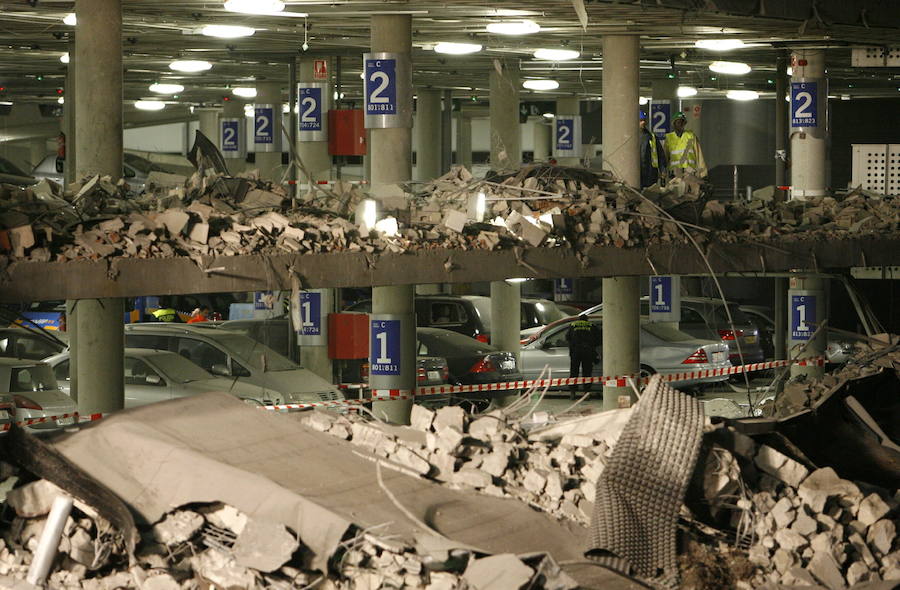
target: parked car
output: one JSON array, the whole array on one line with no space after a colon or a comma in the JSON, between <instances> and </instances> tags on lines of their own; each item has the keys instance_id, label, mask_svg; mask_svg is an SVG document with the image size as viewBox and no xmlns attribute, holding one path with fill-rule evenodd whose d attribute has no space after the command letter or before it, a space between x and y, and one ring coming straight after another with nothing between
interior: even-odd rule
<instances>
[{"instance_id":1,"label":"parked car","mask_svg":"<svg viewBox=\"0 0 900 590\"><path fill-rule=\"evenodd\" d=\"M15 421L16 410L15 409L15 401L13 395L9 393L0 393L0 435L4 434Z\"/></svg>"},{"instance_id":2,"label":"parked car","mask_svg":"<svg viewBox=\"0 0 900 590\"><path fill-rule=\"evenodd\" d=\"M214 391L226 392L255 405L272 405L284 403L282 396L276 392L270 392L261 387L221 377L216 377L175 352L136 348L125 348L124 355L125 408ZM52 367L61 390L68 393L70 388L70 353L66 351L44 360Z\"/></svg>"},{"instance_id":3,"label":"parked car","mask_svg":"<svg viewBox=\"0 0 900 590\"><path fill-rule=\"evenodd\" d=\"M21 187L29 186L35 184L39 179L25 172L6 158L0 157L0 183L15 185Z\"/></svg>"},{"instance_id":4,"label":"parked car","mask_svg":"<svg viewBox=\"0 0 900 590\"><path fill-rule=\"evenodd\" d=\"M764 354L760 343L758 330L755 324L741 311L736 303L728 302L728 311L731 315L733 326L729 323L725 306L721 299L700 297L681 297L681 317L678 326L680 330L697 338L706 339L720 339L729 345L729 353L731 362L736 365L760 362L764 361ZM643 296L640 305L640 313L643 317L649 314L649 297ZM585 311L580 315L590 315L602 313L603 304L601 303Z\"/></svg>"},{"instance_id":5,"label":"parked car","mask_svg":"<svg viewBox=\"0 0 900 590\"><path fill-rule=\"evenodd\" d=\"M682 331L665 325L650 323L644 317L641 324L640 343L640 370L643 377L656 373L667 374L727 368L733 366L728 358L730 349L723 341L698 339ZM520 354L521 371L527 379L537 378L546 365L550 367L552 377L568 377L570 368L569 347L566 338L571 322L584 315L568 318L552 324L530 338L522 347ZM685 379L673 382L676 386L691 386L728 380L728 376ZM602 376L602 347L598 347L598 362L594 365L593 376ZM602 331L602 316L594 315L587 318Z\"/></svg>"},{"instance_id":6,"label":"parked car","mask_svg":"<svg viewBox=\"0 0 900 590\"><path fill-rule=\"evenodd\" d=\"M0 328L0 357L36 360L40 360L60 352L67 347L67 336L65 332L49 332L36 328L31 329L22 327Z\"/></svg>"},{"instance_id":7,"label":"parked car","mask_svg":"<svg viewBox=\"0 0 900 590\"><path fill-rule=\"evenodd\" d=\"M75 413L76 405L72 398L59 389L52 369L49 364L38 361L4 358L0 358L0 394L11 394L15 405L15 418L18 422ZM50 431L75 423L74 416L22 426L30 431L37 433Z\"/></svg>"},{"instance_id":8,"label":"parked car","mask_svg":"<svg viewBox=\"0 0 900 590\"><path fill-rule=\"evenodd\" d=\"M490 342L491 322L491 299L485 296L471 295L462 296L450 295L417 295L415 299L416 326L440 328L460 333L486 343ZM521 329L541 326L567 316L558 309L554 302L544 299L522 298L520 305L520 323ZM372 300L364 300L347 307L344 311L372 313Z\"/></svg>"},{"instance_id":9,"label":"parked car","mask_svg":"<svg viewBox=\"0 0 900 590\"><path fill-rule=\"evenodd\" d=\"M345 397L335 386L268 347L242 334L202 323L186 325L180 324L147 323L143 324L126 324L125 329L125 343L127 347L166 350L180 354L216 376L236 378L240 382L252 384L280 394L286 403L341 400Z\"/></svg>"},{"instance_id":10,"label":"parked car","mask_svg":"<svg viewBox=\"0 0 900 590\"><path fill-rule=\"evenodd\" d=\"M766 358L774 359L774 322L771 311L767 308L762 306L743 306L739 308L755 323L759 331L761 344ZM828 363L842 364L848 361L853 352L854 347L852 342L826 326L826 345L825 356Z\"/></svg>"},{"instance_id":11,"label":"parked car","mask_svg":"<svg viewBox=\"0 0 900 590\"><path fill-rule=\"evenodd\" d=\"M139 194L144 190L149 174L154 171L170 173L168 169L135 154L124 152L123 157L123 178L135 194ZM53 181L61 185L64 183L65 167L65 159L61 158L56 155L48 155L36 166L32 172L33 177L37 180L46 179Z\"/></svg>"}]
</instances>

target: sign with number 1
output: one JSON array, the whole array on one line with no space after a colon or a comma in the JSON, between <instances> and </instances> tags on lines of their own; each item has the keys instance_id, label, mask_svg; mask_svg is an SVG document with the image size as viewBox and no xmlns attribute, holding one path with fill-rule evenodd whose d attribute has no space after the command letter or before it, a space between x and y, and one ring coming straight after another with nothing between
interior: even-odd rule
<instances>
[{"instance_id":1,"label":"sign with number 1","mask_svg":"<svg viewBox=\"0 0 900 590\"><path fill-rule=\"evenodd\" d=\"M400 357L401 343L400 334L401 322L397 320L371 320L370 347L370 375L401 375L401 362Z\"/></svg>"},{"instance_id":2,"label":"sign with number 1","mask_svg":"<svg viewBox=\"0 0 900 590\"><path fill-rule=\"evenodd\" d=\"M809 341L817 327L817 297L814 295L791 295L791 340Z\"/></svg>"},{"instance_id":3,"label":"sign with number 1","mask_svg":"<svg viewBox=\"0 0 900 590\"><path fill-rule=\"evenodd\" d=\"M680 276L651 276L649 288L649 314L651 322L679 322L681 313L680 308Z\"/></svg>"},{"instance_id":4,"label":"sign with number 1","mask_svg":"<svg viewBox=\"0 0 900 590\"><path fill-rule=\"evenodd\" d=\"M300 334L304 336L319 336L322 332L321 293L317 292L301 292L299 301L300 309Z\"/></svg>"}]
</instances>

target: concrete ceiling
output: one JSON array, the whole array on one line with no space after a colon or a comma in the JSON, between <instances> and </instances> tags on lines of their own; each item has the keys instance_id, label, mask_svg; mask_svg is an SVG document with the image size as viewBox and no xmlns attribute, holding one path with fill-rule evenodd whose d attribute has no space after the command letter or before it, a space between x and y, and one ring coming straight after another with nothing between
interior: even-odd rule
<instances>
[{"instance_id":1,"label":"concrete ceiling","mask_svg":"<svg viewBox=\"0 0 900 590\"><path fill-rule=\"evenodd\" d=\"M257 80L287 80L287 63L294 58L341 56L341 84L348 102L361 96L360 54L368 49L370 16L391 12L409 12L413 18L414 82L417 86L452 90L457 97L485 99L487 95L487 76L494 59L519 61L525 78L551 77L562 83L556 92L521 91L522 100L546 100L564 96L597 97L601 96L602 36L610 33L631 33L642 35L642 86L648 95L651 82L676 73L682 83L701 88L700 97L719 97L731 87L772 91L776 55L792 47L825 47L832 93L859 96L900 96L900 69L850 67L850 47L866 45L886 45L900 38L900 3L875 0L641 0L630 1L586 0L587 28L582 28L573 2L536 0L483 2L473 1L287 0L287 12L308 13L308 17L242 15L225 11L220 0L123 0L126 101L155 97L147 88L153 81L176 80L187 89L173 101L196 106L221 104L233 86L252 85ZM0 54L0 101L54 103L65 83L66 65L59 61L76 29L61 21L75 6L71 0L0 1L0 24L4 31ZM543 28L538 34L508 38L484 31L489 22L523 18L534 20ZM204 24L241 24L259 29L253 37L229 40L205 37L195 32ZM440 55L429 49L437 41L475 42L486 47L481 53L465 56ZM169 71L168 62L175 58L204 58L215 65L208 73L184 75ZM755 69L750 75L737 77L711 74L707 66L716 59L748 62ZM724 54L695 48L696 39L739 38L751 46ZM582 57L570 62L541 62L530 55L539 47L578 49ZM306 34L309 50L301 50Z\"/></svg>"}]
</instances>

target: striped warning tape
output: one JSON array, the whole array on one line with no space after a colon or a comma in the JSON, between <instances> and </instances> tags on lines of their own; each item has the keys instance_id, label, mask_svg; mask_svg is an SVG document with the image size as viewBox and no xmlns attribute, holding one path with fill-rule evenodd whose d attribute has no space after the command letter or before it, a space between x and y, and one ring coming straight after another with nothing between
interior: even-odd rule
<instances>
[{"instance_id":1,"label":"striped warning tape","mask_svg":"<svg viewBox=\"0 0 900 590\"><path fill-rule=\"evenodd\" d=\"M73 419L73 423L79 421L79 414L77 413L68 413L59 415L47 416L37 418L33 418L15 422L16 425L21 426L30 426L36 424L51 422L71 418ZM11 427L11 423L0 426L0 432L9 430Z\"/></svg>"},{"instance_id":2,"label":"striped warning tape","mask_svg":"<svg viewBox=\"0 0 900 590\"><path fill-rule=\"evenodd\" d=\"M504 382L474 385L417 387L415 391L396 389L381 389L371 390L372 395L366 398L259 406L259 408L272 411L287 410L304 410L316 407L339 407L354 406L379 401L415 400L431 397L443 396L454 393L469 393L516 390L538 387L557 387L571 385L601 384L607 387L629 387L629 381L639 384L645 384L650 377L638 378L635 374L630 376L561 378ZM737 374L784 367L794 364L801 366L824 366L826 361L822 356L808 359L771 361L724 368L660 375L664 381L669 382ZM43 422L73 416L80 422L99 420L107 414L97 413L82 415L77 413L35 419L25 422L32 423ZM340 389L366 389L365 384L339 384ZM9 429L7 424L0 431Z\"/></svg>"}]
</instances>

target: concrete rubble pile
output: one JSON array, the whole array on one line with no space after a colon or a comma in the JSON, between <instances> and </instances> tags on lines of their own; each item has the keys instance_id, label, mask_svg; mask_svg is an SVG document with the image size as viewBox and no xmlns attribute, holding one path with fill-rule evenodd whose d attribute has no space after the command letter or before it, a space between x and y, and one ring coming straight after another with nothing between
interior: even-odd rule
<instances>
[{"instance_id":1,"label":"concrete rubble pile","mask_svg":"<svg viewBox=\"0 0 900 590\"><path fill-rule=\"evenodd\" d=\"M776 238L811 239L893 235L900 232L900 199L856 190L844 197L825 197L780 203L764 195L749 202L723 202L707 199L703 182L690 176L671 180L665 187L650 187L641 194L612 180L607 174L572 168L528 165L515 174L491 179L475 179L466 169L459 166L415 192L410 191L406 208L392 210L371 228L355 215L365 196L359 186L339 182L330 188L316 188L292 202L283 188L250 176L231 178L203 168L189 178L172 175L150 179L147 191L137 198L128 198L124 183L113 185L108 178L95 177L71 186L66 193L46 180L26 190L5 185L0 190L0 249L13 260L56 261L118 257L191 257L200 263L200 256L331 252L398 253L439 248L467 250L542 247L569 247L585 262L585 253L595 245L625 247L687 241L686 230L700 243ZM485 197L484 223L475 221L480 193Z\"/></svg>"},{"instance_id":2,"label":"concrete rubble pile","mask_svg":"<svg viewBox=\"0 0 900 590\"><path fill-rule=\"evenodd\" d=\"M447 561L437 561L429 554L421 555L415 547L392 536L380 536L377 530L352 529L329 560L329 571L324 573L311 568L309 556L296 534L281 524L254 520L230 506L219 503L194 504L173 510L158 522L143 529L140 543L131 559L108 535L110 525L91 508L77 501L64 527L55 564L46 587L103 590L130 588L142 590L188 590L208 588L264 588L273 590L302 588L372 590L379 588L449 590L460 588L496 588L489 582L499 571L510 578L508 588L522 587L563 590L577 587L547 555L514 556L510 554L484 555L461 549L452 550ZM5 499L13 515L0 540L0 589L34 587L23 585L53 502L62 490L45 480L37 480L11 490Z\"/></svg>"}]
</instances>

